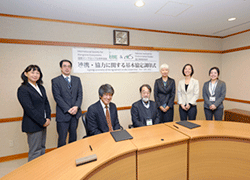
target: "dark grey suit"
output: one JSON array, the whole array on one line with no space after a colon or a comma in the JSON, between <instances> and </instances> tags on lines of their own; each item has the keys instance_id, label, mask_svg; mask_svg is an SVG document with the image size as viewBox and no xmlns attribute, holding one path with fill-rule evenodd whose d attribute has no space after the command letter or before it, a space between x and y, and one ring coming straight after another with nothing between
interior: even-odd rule
<instances>
[{"instance_id":1,"label":"dark grey suit","mask_svg":"<svg viewBox=\"0 0 250 180\"><path fill-rule=\"evenodd\" d=\"M82 87L81 82L79 77L73 76L71 74L71 88L68 87L68 83L67 82L62 75L61 75L53 79L52 80L52 92L55 100L57 104L56 105L56 113L57 129L59 137L58 138L58 147L59 147L66 144L67 131L68 132L69 130L69 143L75 141L76 139L76 131L78 123L78 119L81 115L82 93ZM76 106L78 107L78 111L75 115L71 115L68 111L71 107Z\"/></svg>"},{"instance_id":2,"label":"dark grey suit","mask_svg":"<svg viewBox=\"0 0 250 180\"><path fill-rule=\"evenodd\" d=\"M209 89L209 85L210 81L205 82L203 88L203 89L204 109L206 118L206 120L212 120L214 114L215 120L222 120L223 112L223 107L224 109L223 102L224 101L226 94L226 85L224 81L218 80L218 82L215 91L215 95L212 97L215 97L215 101L210 101L211 93L210 95ZM213 111L208 108L213 104L216 106L216 109Z\"/></svg>"},{"instance_id":3,"label":"dark grey suit","mask_svg":"<svg viewBox=\"0 0 250 180\"><path fill-rule=\"evenodd\" d=\"M143 104L142 100L136 101L138 102L133 103L131 110L131 115L134 128L135 127L147 126L146 125L146 121L148 118L153 120L153 124L159 124L160 122L160 118L159 113L157 109L156 103L154 101L150 101L150 107L147 109ZM150 111L149 112L149 113L146 112Z\"/></svg>"},{"instance_id":4,"label":"dark grey suit","mask_svg":"<svg viewBox=\"0 0 250 180\"><path fill-rule=\"evenodd\" d=\"M173 108L175 96L176 87L175 84L175 80L169 77L168 76L167 84L168 85L164 86L162 78L156 79L154 86L154 96L158 109L161 105L162 106L165 104L171 108L166 112L165 113L163 112L159 109L159 111L161 122L169 122L173 121L174 108Z\"/></svg>"},{"instance_id":5,"label":"dark grey suit","mask_svg":"<svg viewBox=\"0 0 250 180\"><path fill-rule=\"evenodd\" d=\"M90 106L87 111L86 118L86 122L88 131L88 135L94 135L106 132L110 131L109 130L109 129L102 105L101 106L100 100ZM113 130L117 130L121 128L118 118L116 105L114 103L110 102L109 105L109 109Z\"/></svg>"}]
</instances>

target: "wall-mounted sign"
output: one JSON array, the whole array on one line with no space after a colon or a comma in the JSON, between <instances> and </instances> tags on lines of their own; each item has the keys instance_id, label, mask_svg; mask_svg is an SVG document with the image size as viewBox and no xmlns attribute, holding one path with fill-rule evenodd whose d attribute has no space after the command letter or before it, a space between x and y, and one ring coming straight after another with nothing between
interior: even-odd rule
<instances>
[{"instance_id":1,"label":"wall-mounted sign","mask_svg":"<svg viewBox=\"0 0 250 180\"><path fill-rule=\"evenodd\" d=\"M159 51L152 51L130 50L110 49L88 48L72 48L73 56L73 69L74 73L101 73L124 72L159 72Z\"/></svg>"}]
</instances>

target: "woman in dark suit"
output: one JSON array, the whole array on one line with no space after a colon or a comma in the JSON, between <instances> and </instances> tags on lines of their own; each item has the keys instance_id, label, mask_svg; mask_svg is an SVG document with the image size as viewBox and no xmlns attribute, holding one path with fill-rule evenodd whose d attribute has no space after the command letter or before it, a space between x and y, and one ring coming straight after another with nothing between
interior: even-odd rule
<instances>
[{"instance_id":1,"label":"woman in dark suit","mask_svg":"<svg viewBox=\"0 0 250 180\"><path fill-rule=\"evenodd\" d=\"M42 73L40 69L37 65L29 65L24 71L21 75L23 81L22 85L18 89L17 95L20 103L24 111L22 123L22 132L26 132L28 141L29 149L29 153L28 162L44 154L45 153L46 133L46 127L50 124L51 112L50 106L47 98L45 88L41 84L43 83L42 78Z\"/></svg>"},{"instance_id":2,"label":"woman in dark suit","mask_svg":"<svg viewBox=\"0 0 250 180\"><path fill-rule=\"evenodd\" d=\"M175 80L171 78L168 76L169 70L169 66L166 64L162 64L160 68L160 71L162 75L162 77L158 79L156 79L154 86L154 95L155 101L157 105L159 111L160 117L160 119L162 123L166 122L170 122L173 121L174 107L173 108L174 103L176 87L175 86Z\"/></svg>"},{"instance_id":3,"label":"woman in dark suit","mask_svg":"<svg viewBox=\"0 0 250 180\"><path fill-rule=\"evenodd\" d=\"M204 83L203 89L204 109L206 120L213 120L213 115L216 121L217 120L222 120L223 112L223 107L224 109L223 102L224 101L226 94L226 83L218 79L220 72L218 67L212 67L209 71L210 80Z\"/></svg>"}]
</instances>

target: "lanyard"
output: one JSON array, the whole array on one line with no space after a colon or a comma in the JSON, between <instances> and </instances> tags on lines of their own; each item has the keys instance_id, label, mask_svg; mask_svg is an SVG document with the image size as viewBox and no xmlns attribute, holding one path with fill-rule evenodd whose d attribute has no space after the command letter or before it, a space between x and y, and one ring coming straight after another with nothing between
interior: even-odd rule
<instances>
[{"instance_id":1,"label":"lanyard","mask_svg":"<svg viewBox=\"0 0 250 180\"><path fill-rule=\"evenodd\" d=\"M211 82L209 84L210 92L212 96L215 94L215 90L218 82L217 80L213 86Z\"/></svg>"}]
</instances>

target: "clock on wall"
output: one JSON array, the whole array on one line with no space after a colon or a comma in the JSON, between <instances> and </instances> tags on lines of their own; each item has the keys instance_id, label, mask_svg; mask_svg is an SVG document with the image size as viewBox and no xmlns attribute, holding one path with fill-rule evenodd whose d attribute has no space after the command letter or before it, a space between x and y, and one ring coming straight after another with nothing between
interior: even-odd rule
<instances>
[{"instance_id":1,"label":"clock on wall","mask_svg":"<svg viewBox=\"0 0 250 180\"><path fill-rule=\"evenodd\" d=\"M113 31L114 35L114 45L123 45L128 46L129 44L129 31L115 30Z\"/></svg>"}]
</instances>

